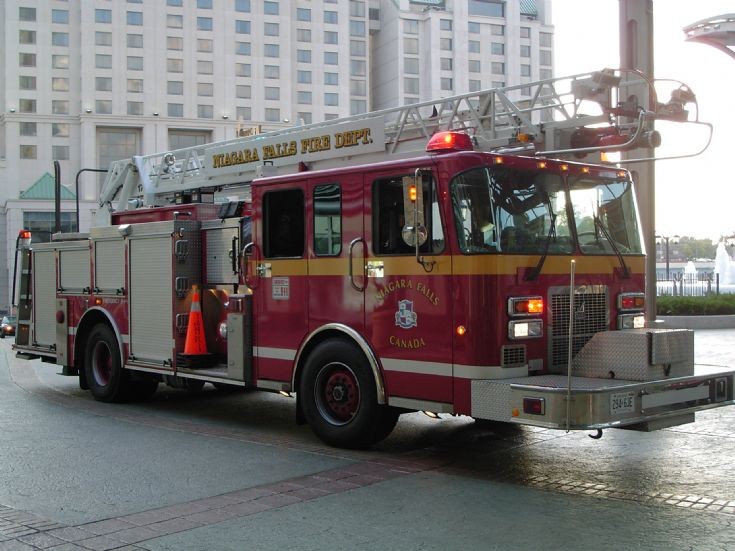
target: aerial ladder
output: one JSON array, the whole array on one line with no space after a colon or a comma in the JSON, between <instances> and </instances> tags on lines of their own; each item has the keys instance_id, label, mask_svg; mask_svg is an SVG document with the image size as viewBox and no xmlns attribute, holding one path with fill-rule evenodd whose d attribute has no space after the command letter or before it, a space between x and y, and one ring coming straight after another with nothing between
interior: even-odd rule
<instances>
[{"instance_id":1,"label":"aerial ladder","mask_svg":"<svg viewBox=\"0 0 735 551\"><path fill-rule=\"evenodd\" d=\"M696 95L684 84L674 80L670 98L664 103L658 100L656 84L637 71L605 69L600 71L468 93L329 121L259 133L258 129L237 130L240 135L234 139L125 159L111 163L100 196L96 225L108 225L110 212L170 204L183 195L224 192L229 196L239 193L244 201L248 199L249 182L258 177L319 168L342 166L346 161L364 163L422 155L430 137L440 131L459 130L471 135L477 150L563 158L572 156L580 158L592 153L658 146L661 138L653 126L656 119L710 126L699 120ZM645 90L644 96L631 94L630 90Z\"/></svg>"}]
</instances>

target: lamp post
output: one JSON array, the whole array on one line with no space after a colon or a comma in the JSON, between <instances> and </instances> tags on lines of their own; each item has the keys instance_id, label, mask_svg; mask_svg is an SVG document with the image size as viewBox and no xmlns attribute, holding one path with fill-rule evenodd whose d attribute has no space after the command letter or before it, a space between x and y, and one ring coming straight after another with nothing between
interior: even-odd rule
<instances>
[{"instance_id":1,"label":"lamp post","mask_svg":"<svg viewBox=\"0 0 735 551\"><path fill-rule=\"evenodd\" d=\"M665 258L666 268L665 277L667 281L670 279L670 244L675 245L679 243L680 236L676 235L672 236L668 236L656 235L656 244L665 244Z\"/></svg>"}]
</instances>

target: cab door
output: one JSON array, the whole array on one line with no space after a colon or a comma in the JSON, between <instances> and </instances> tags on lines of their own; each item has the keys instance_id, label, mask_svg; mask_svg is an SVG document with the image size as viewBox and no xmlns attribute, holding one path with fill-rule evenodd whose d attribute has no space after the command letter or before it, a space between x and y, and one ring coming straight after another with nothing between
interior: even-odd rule
<instances>
[{"instance_id":1,"label":"cab door","mask_svg":"<svg viewBox=\"0 0 735 551\"><path fill-rule=\"evenodd\" d=\"M254 185L252 189L254 210L253 223L253 246L249 252L247 282L253 293L253 353L255 372L258 386L265 387L281 388L279 383L290 382L293 364L297 351L308 330L308 274L306 256L306 241L307 227L306 204L307 192L305 180L284 183L264 185Z\"/></svg>"},{"instance_id":2,"label":"cab door","mask_svg":"<svg viewBox=\"0 0 735 551\"><path fill-rule=\"evenodd\" d=\"M365 187L370 195L365 211L365 224L367 239L367 279L365 295L365 313L366 333L381 362L391 405L440 412L453 411L452 316L451 257L446 251L444 223L445 216L440 207L436 173L426 167L405 167L366 175ZM418 256L414 239L417 233L421 236ZM421 169L417 178L416 168ZM411 232L415 226L419 232Z\"/></svg>"}]
</instances>

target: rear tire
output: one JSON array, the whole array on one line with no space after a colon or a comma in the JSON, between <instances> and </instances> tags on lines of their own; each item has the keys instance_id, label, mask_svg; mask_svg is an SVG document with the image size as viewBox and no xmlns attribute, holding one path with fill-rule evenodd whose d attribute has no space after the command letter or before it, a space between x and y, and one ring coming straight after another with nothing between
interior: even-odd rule
<instances>
[{"instance_id":1,"label":"rear tire","mask_svg":"<svg viewBox=\"0 0 735 551\"><path fill-rule=\"evenodd\" d=\"M99 401L106 402L119 402L127 399L131 389L130 378L130 373L122 368L120 350L116 336L108 325L100 323L93 328L86 343L84 361L87 383L94 398Z\"/></svg>"},{"instance_id":2,"label":"rear tire","mask_svg":"<svg viewBox=\"0 0 735 551\"><path fill-rule=\"evenodd\" d=\"M378 403L375 378L368 362L363 353L354 345L342 339L332 339L319 344L307 359L300 382L299 394L304 416L317 436L327 444L347 448L366 448L386 437L397 423L398 411Z\"/></svg>"}]
</instances>

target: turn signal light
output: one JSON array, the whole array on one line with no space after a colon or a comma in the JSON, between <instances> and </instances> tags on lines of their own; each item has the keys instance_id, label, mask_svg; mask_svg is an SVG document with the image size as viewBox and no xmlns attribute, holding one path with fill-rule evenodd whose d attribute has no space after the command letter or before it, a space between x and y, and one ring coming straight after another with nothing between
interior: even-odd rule
<instances>
[{"instance_id":1,"label":"turn signal light","mask_svg":"<svg viewBox=\"0 0 735 551\"><path fill-rule=\"evenodd\" d=\"M542 315L544 311L544 302L541 296L533 296L529 297L512 297L508 299L508 314L511 316L519 316Z\"/></svg>"},{"instance_id":2,"label":"turn signal light","mask_svg":"<svg viewBox=\"0 0 735 551\"><path fill-rule=\"evenodd\" d=\"M543 398L539 398L523 397L523 411L525 414L536 415L545 415L545 401Z\"/></svg>"},{"instance_id":3,"label":"turn signal light","mask_svg":"<svg viewBox=\"0 0 735 551\"><path fill-rule=\"evenodd\" d=\"M426 152L455 151L470 151L474 150L471 138L467 134L458 132L439 132L433 135L426 147Z\"/></svg>"},{"instance_id":4,"label":"turn signal light","mask_svg":"<svg viewBox=\"0 0 735 551\"><path fill-rule=\"evenodd\" d=\"M645 306L645 295L642 293L623 293L618 296L618 309L624 311L639 310L643 310Z\"/></svg>"}]
</instances>

